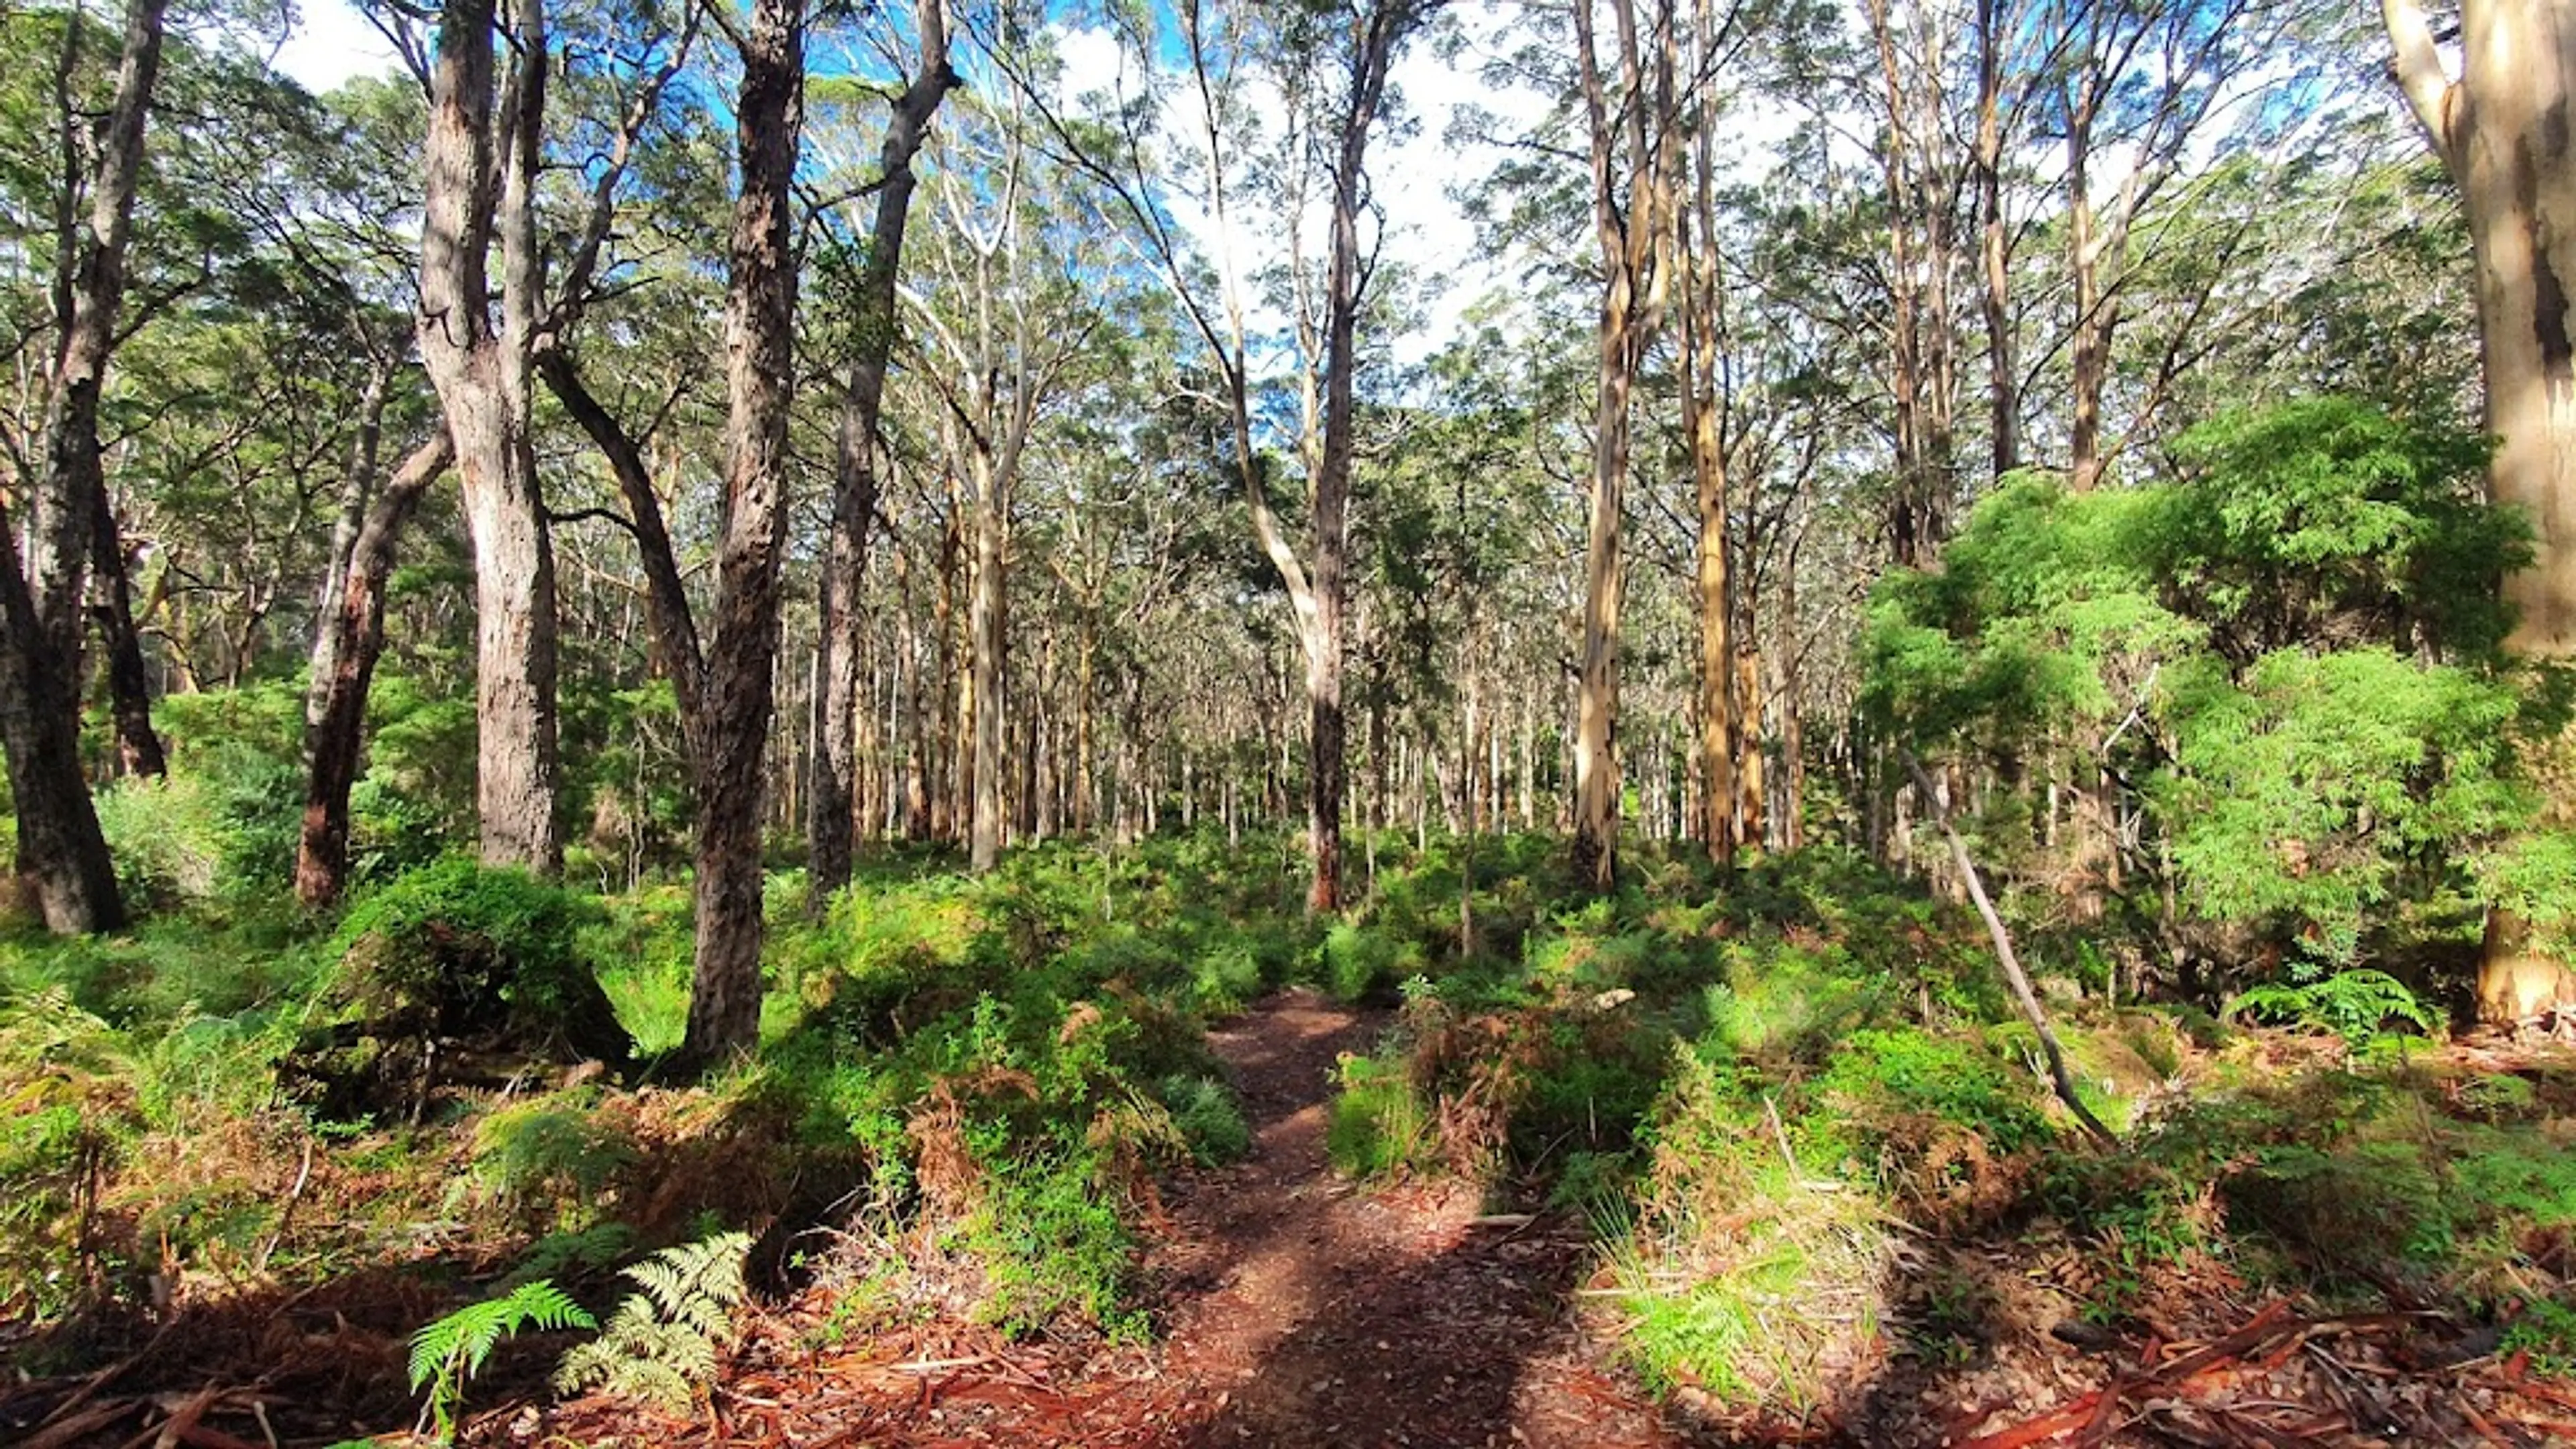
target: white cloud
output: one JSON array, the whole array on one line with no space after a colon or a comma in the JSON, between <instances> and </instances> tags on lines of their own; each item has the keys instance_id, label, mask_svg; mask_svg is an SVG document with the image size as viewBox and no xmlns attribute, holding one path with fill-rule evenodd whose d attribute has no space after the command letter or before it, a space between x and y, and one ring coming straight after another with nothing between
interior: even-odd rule
<instances>
[{"instance_id":1,"label":"white cloud","mask_svg":"<svg viewBox=\"0 0 2576 1449\"><path fill-rule=\"evenodd\" d=\"M288 39L275 58L275 68L316 94L326 93L353 77L381 75L399 67L399 56L349 0L300 0Z\"/></svg>"}]
</instances>

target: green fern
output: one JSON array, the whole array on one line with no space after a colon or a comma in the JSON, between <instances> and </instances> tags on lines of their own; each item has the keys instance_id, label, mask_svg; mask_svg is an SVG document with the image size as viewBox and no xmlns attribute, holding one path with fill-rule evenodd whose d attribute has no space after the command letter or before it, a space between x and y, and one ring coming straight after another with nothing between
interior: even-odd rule
<instances>
[{"instance_id":1,"label":"green fern","mask_svg":"<svg viewBox=\"0 0 2576 1449\"><path fill-rule=\"evenodd\" d=\"M413 1336L409 1361L410 1384L415 1393L426 1386L430 1391L424 1414L440 1443L453 1442L456 1411L465 1383L474 1377L499 1341L530 1325L542 1331L597 1327L594 1318L549 1281L539 1280L520 1285L507 1295L471 1305L432 1321Z\"/></svg>"},{"instance_id":2,"label":"green fern","mask_svg":"<svg viewBox=\"0 0 2576 1449\"><path fill-rule=\"evenodd\" d=\"M2307 1029L2324 1029L2341 1036L2356 1049L2395 1018L2429 1034L2439 1029L2442 1017L2396 978L2376 969L2360 968L2334 973L2307 985L2266 984L2247 989L2227 1003L2224 1016L2258 1015Z\"/></svg>"},{"instance_id":3,"label":"green fern","mask_svg":"<svg viewBox=\"0 0 2576 1449\"><path fill-rule=\"evenodd\" d=\"M718 1348L731 1338L731 1311L745 1300L744 1266L752 1241L748 1233L730 1232L658 1252L624 1271L640 1290L626 1297L601 1337L567 1353L554 1378L557 1391L570 1396L597 1387L615 1395L643 1399L685 1414L716 1377Z\"/></svg>"}]
</instances>

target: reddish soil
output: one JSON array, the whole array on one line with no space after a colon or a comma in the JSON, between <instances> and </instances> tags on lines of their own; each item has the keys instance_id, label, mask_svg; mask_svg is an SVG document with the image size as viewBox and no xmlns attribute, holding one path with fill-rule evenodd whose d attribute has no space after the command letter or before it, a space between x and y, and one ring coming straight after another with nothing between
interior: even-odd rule
<instances>
[{"instance_id":1,"label":"reddish soil","mask_svg":"<svg viewBox=\"0 0 2576 1449\"><path fill-rule=\"evenodd\" d=\"M1406 1185L1371 1192L1336 1177L1326 1157L1326 1108L1337 1058L1370 1048L1383 1021L1299 991L1280 996L1212 1037L1243 1099L1255 1146L1244 1162L1173 1184L1145 1266L1157 1308L1158 1343L1144 1350L1078 1344L1003 1346L951 1323L861 1345L848 1359L819 1361L778 1336L774 1356L755 1352L727 1398L731 1433L752 1442L896 1445L1272 1446L1546 1446L1639 1449L1690 1442L1650 1404L1595 1365L1570 1308L1588 1249L1577 1227L1548 1217L1484 1216L1473 1188ZM586 1438L640 1427L582 1414L576 1405L546 1425Z\"/></svg>"}]
</instances>

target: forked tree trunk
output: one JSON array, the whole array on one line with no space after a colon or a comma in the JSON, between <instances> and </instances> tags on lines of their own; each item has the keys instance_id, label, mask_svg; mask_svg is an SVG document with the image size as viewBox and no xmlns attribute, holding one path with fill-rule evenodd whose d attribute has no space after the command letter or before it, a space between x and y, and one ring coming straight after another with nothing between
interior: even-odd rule
<instances>
[{"instance_id":1,"label":"forked tree trunk","mask_svg":"<svg viewBox=\"0 0 2576 1449\"><path fill-rule=\"evenodd\" d=\"M22 890L50 930L60 935L117 929L126 920L113 866L81 766L80 727L84 619L81 608L105 504L98 412L123 299L133 198L143 162L145 131L163 43L165 0L134 0L128 9L113 103L95 143L99 157L89 180L90 214L85 227L63 212L55 296L59 338L49 401L42 472L27 493L26 547L22 556L14 521L0 509L0 728L18 826L15 868ZM65 71L75 62L79 20L66 18ZM69 114L62 117L67 161L79 156Z\"/></svg>"},{"instance_id":2,"label":"forked tree trunk","mask_svg":"<svg viewBox=\"0 0 2576 1449\"><path fill-rule=\"evenodd\" d=\"M384 589L393 567L398 539L425 492L453 459L453 447L443 428L409 456L367 512L341 573L341 592L320 624L316 659L328 659L328 672L315 678L308 696L306 743L308 778L295 875L296 896L308 907L320 907L340 898L347 884L350 794L361 757L364 715L373 671L382 652Z\"/></svg>"},{"instance_id":3,"label":"forked tree trunk","mask_svg":"<svg viewBox=\"0 0 2576 1449\"><path fill-rule=\"evenodd\" d=\"M487 863L523 865L550 874L562 864L557 824L556 607L551 548L539 494L532 437L532 358L540 267L534 213L547 47L540 0L520 0L513 39L514 65L495 143L494 0L458 0L442 10L427 135L418 331L422 355L453 441L476 564L477 650L477 796L482 855ZM502 319L495 327L486 259L497 237L503 262Z\"/></svg>"},{"instance_id":4,"label":"forked tree trunk","mask_svg":"<svg viewBox=\"0 0 2576 1449\"><path fill-rule=\"evenodd\" d=\"M1658 323L1671 268L1671 230L1664 224L1677 152L1672 113L1672 11L1668 0L1659 9L1658 68L1651 91L1641 50L1634 0L1615 0L1621 104L1614 111L1600 62L1590 5L1573 7L1579 68L1589 127L1592 201L1605 278L1599 317L1595 434L1588 502L1588 525L1575 739L1572 864L1578 883L1605 893L1614 885L1621 785L1615 738L1619 707L1618 632L1622 600L1621 531L1630 448L1630 398ZM1660 122L1660 134L1649 142L1649 109ZM1625 154L1626 194L1621 196L1619 169Z\"/></svg>"},{"instance_id":5,"label":"forked tree trunk","mask_svg":"<svg viewBox=\"0 0 2576 1449\"><path fill-rule=\"evenodd\" d=\"M2460 10L2461 78L2450 83L2425 16L2416 0L2382 0L2398 78L2462 195L2473 246L2489 432L2500 440L2488 469L2491 501L2526 513L2535 533L2532 563L2506 578L2503 594L2519 616L2508 645L2524 654L2561 661L2576 654L2576 139L2567 120L2576 103L2576 0L2464 0ZM2488 921L2479 984L2480 1012L2490 1019L2514 1019L2576 1001L2576 971L2536 949L2527 923L2500 909ZM2576 819L2569 769L2576 741L2563 736L2546 747L2538 772L2551 793L2547 814L2554 825Z\"/></svg>"}]
</instances>

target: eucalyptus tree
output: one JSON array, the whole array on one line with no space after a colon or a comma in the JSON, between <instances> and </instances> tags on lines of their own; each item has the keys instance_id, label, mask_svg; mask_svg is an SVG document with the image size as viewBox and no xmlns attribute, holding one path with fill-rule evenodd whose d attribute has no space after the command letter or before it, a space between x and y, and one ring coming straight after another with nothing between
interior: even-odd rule
<instances>
[{"instance_id":1,"label":"eucalyptus tree","mask_svg":"<svg viewBox=\"0 0 2576 1449\"><path fill-rule=\"evenodd\" d=\"M916 179L914 164L944 97L961 82L952 66L945 0L915 0L911 63L903 88L894 96L880 149L873 218L847 285L833 300L841 311L847 371L834 443L834 492L822 580L811 796L807 807L809 909L817 911L850 877L857 767L862 574L871 523L879 513L881 425L888 368L898 334L897 288Z\"/></svg>"},{"instance_id":2,"label":"eucalyptus tree","mask_svg":"<svg viewBox=\"0 0 2576 1449\"><path fill-rule=\"evenodd\" d=\"M483 859L551 872L559 868L558 635L553 546L536 469L533 414L538 360L559 344L589 296L634 138L657 116L661 91L684 62L697 11L675 28L649 11L608 17L610 35L586 57L625 78L598 166L584 166L570 234L550 237L541 220L541 190L548 176L548 97L577 62L549 28L544 0L515 0L505 14L494 0L461 0L440 10L435 53L426 70L430 107L426 134L417 327L420 352L446 417L476 553L478 811Z\"/></svg>"},{"instance_id":3,"label":"eucalyptus tree","mask_svg":"<svg viewBox=\"0 0 2576 1449\"><path fill-rule=\"evenodd\" d=\"M87 575L106 516L99 416L109 363L122 330L134 201L144 163L145 133L164 40L165 0L132 0L127 11L112 98L92 142L71 99L84 30L77 13L66 19L55 73L63 189L52 227L54 348L40 364L50 377L40 456L18 455L15 462L25 529L0 506L0 745L4 743L18 828L16 872L50 931L67 934L112 929L124 920L124 906L80 763L80 711Z\"/></svg>"},{"instance_id":4,"label":"eucalyptus tree","mask_svg":"<svg viewBox=\"0 0 2576 1449\"><path fill-rule=\"evenodd\" d=\"M2459 9L2457 80L2447 70L2436 33L2419 0L2382 0L2399 85L2459 191L2473 247L2487 431L2499 439L2487 475L2492 502L2525 511L2535 534L2531 561L2505 577L2504 596L2518 615L2508 646L2528 655L2559 661L2576 654L2576 299L2576 132L2567 121L2576 100L2576 0L2464 0ZM2528 921L2501 908L2489 916L2479 984L2482 1011L2493 1017L2523 1015L2576 998L2576 974L2533 942ZM2550 816L2562 824L2576 806L2563 784L2553 785Z\"/></svg>"}]
</instances>

